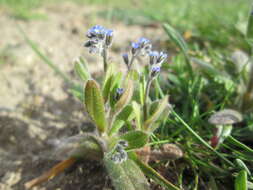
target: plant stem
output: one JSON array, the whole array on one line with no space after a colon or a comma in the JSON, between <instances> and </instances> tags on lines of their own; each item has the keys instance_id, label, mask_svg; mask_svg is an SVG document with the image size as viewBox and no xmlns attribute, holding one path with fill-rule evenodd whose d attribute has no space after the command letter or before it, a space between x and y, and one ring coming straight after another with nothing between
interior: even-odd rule
<instances>
[{"instance_id":1,"label":"plant stem","mask_svg":"<svg viewBox=\"0 0 253 190\"><path fill-rule=\"evenodd\" d=\"M104 46L102 54L103 60L103 65L104 73L106 73L107 72L108 62L107 63L108 55L107 48L105 47Z\"/></svg>"},{"instance_id":2,"label":"plant stem","mask_svg":"<svg viewBox=\"0 0 253 190\"><path fill-rule=\"evenodd\" d=\"M243 149L249 153L253 153L253 149L252 149L246 145L242 143L233 137L232 136L228 136L226 140L230 143L239 147Z\"/></svg>"},{"instance_id":3,"label":"plant stem","mask_svg":"<svg viewBox=\"0 0 253 190\"><path fill-rule=\"evenodd\" d=\"M135 60L136 56L133 55L131 58L131 59L128 66L127 65L128 70L129 72L131 68L134 60Z\"/></svg>"},{"instance_id":4,"label":"plant stem","mask_svg":"<svg viewBox=\"0 0 253 190\"><path fill-rule=\"evenodd\" d=\"M150 88L152 81L151 77L148 78L150 79L148 79L145 91L144 98L144 103L143 107L144 115L144 120L145 122L148 116L147 101L149 94Z\"/></svg>"}]
</instances>

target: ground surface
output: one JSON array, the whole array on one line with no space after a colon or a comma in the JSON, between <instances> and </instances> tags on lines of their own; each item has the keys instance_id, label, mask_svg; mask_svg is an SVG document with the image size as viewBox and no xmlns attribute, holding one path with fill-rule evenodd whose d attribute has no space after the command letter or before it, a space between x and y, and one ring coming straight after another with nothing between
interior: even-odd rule
<instances>
[{"instance_id":1,"label":"ground surface","mask_svg":"<svg viewBox=\"0 0 253 190\"><path fill-rule=\"evenodd\" d=\"M61 70L67 73L74 78L72 61L82 54L90 63L90 70L93 72L99 72L102 68L101 60L94 56L89 55L82 45L85 40L85 33L88 28L96 24L104 25L117 31L111 56L111 60L120 62L122 67L124 67L119 55L125 51L131 40L136 40L142 36L146 36L156 42L158 38L163 38L163 32L161 27L148 27L142 28L138 26L126 26L120 23L116 23L110 24L101 18L97 18L95 12L100 8L94 7L80 6L68 3L46 6L38 9L38 12L47 15L47 19L26 21L14 19L11 15L4 11L0 12L0 25L2 26L0 32L0 54L1 58L0 71L0 157L0 189L9 190L9 189L18 190L24 189L23 183L38 176L58 162L51 159L48 153L52 148L49 143L53 139L67 137L78 133L80 128L85 127L87 123L83 109L82 104L70 95L64 82L57 76L53 72L49 67L42 62L26 43L17 28L19 25L31 39L36 42L44 53L52 59L54 63L58 65ZM76 189L107 189L110 185L102 166L97 163L87 162L77 166L78 169L66 172L53 180L36 189L63 189L67 190Z\"/></svg>"}]
</instances>

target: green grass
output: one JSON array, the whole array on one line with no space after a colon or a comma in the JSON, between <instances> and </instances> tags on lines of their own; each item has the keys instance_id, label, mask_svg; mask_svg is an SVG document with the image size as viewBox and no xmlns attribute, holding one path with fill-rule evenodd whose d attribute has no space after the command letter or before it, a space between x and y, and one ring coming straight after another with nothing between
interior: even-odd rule
<instances>
[{"instance_id":1,"label":"green grass","mask_svg":"<svg viewBox=\"0 0 253 190\"><path fill-rule=\"evenodd\" d=\"M47 16L36 12L36 10L32 10L42 5L45 1L42 3L42 1L38 0L0 0L0 6L1 6L9 10L14 18L19 19L25 20L36 19L45 19L46 17Z\"/></svg>"},{"instance_id":2,"label":"green grass","mask_svg":"<svg viewBox=\"0 0 253 190\"><path fill-rule=\"evenodd\" d=\"M178 29L181 33L188 31L193 35L189 40L199 44L201 47L210 45L218 47L222 49L229 47L231 49L239 47L247 50L248 47L242 37L242 31L244 33L250 0L208 0L204 1L200 0L163 0L155 1L151 0L135 1L127 0L122 2L114 0L63 0L66 1L71 1L82 4L95 4L105 8L105 10L102 14L102 16L110 20L118 19L130 24L147 24L151 22L167 22ZM43 1L35 0L0 0L0 5L6 5L12 9L14 16L24 19L33 19L40 18L43 16L32 10L40 5L50 2L47 0ZM54 0L49 3L56 2L60 3L64 1Z\"/></svg>"},{"instance_id":3,"label":"green grass","mask_svg":"<svg viewBox=\"0 0 253 190\"><path fill-rule=\"evenodd\" d=\"M233 48L235 46L239 46L244 48L248 48L242 37L242 32L245 28L250 0L236 0L232 1L226 0L209 0L205 1L199 0L182 0L172 1L162 0L156 1L148 0L144 0L131 7L127 5L124 6L115 4L113 9L107 11L107 15L112 15L106 18L117 19L124 21L128 24L148 24L147 18L151 23L167 22L178 29L182 33L187 31L191 32L192 36L191 40L204 46L208 46L211 42L211 46L217 46L222 48L227 47Z\"/></svg>"}]
</instances>

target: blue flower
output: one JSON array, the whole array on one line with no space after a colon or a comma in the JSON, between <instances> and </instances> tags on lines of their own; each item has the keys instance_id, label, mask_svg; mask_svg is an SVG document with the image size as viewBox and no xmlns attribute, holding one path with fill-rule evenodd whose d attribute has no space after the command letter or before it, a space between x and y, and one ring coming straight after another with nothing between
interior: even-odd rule
<instances>
[{"instance_id":1,"label":"blue flower","mask_svg":"<svg viewBox=\"0 0 253 190\"><path fill-rule=\"evenodd\" d=\"M150 65L154 65L158 62L157 61L159 54L157 51L152 51L149 53L150 61Z\"/></svg>"},{"instance_id":2,"label":"blue flower","mask_svg":"<svg viewBox=\"0 0 253 190\"><path fill-rule=\"evenodd\" d=\"M160 73L161 69L162 68L158 65L153 66L151 68L151 72L150 70L151 77L155 77L156 76Z\"/></svg>"},{"instance_id":3,"label":"blue flower","mask_svg":"<svg viewBox=\"0 0 253 190\"><path fill-rule=\"evenodd\" d=\"M138 44L142 47L144 47L146 45L151 43L150 40L147 39L143 37L139 38Z\"/></svg>"},{"instance_id":4,"label":"blue flower","mask_svg":"<svg viewBox=\"0 0 253 190\"><path fill-rule=\"evenodd\" d=\"M160 64L161 64L167 59L168 55L166 53L162 52L161 53L160 51L159 56L157 60L157 63Z\"/></svg>"},{"instance_id":5,"label":"blue flower","mask_svg":"<svg viewBox=\"0 0 253 190\"><path fill-rule=\"evenodd\" d=\"M115 100L118 101L121 97L124 92L124 89L122 88L117 88L116 91L115 96Z\"/></svg>"},{"instance_id":6,"label":"blue flower","mask_svg":"<svg viewBox=\"0 0 253 190\"><path fill-rule=\"evenodd\" d=\"M117 88L116 91L117 94L122 95L124 91L124 89L122 88Z\"/></svg>"},{"instance_id":7,"label":"blue flower","mask_svg":"<svg viewBox=\"0 0 253 190\"><path fill-rule=\"evenodd\" d=\"M104 34L105 30L106 30L103 26L97 25L94 26L88 30L87 35L88 38L98 37L99 35Z\"/></svg>"},{"instance_id":8,"label":"blue flower","mask_svg":"<svg viewBox=\"0 0 253 190\"><path fill-rule=\"evenodd\" d=\"M105 27L98 25L96 25L94 26L88 30L87 35L87 36L89 39L84 45L84 46L89 48L89 52L92 53L97 53L101 54L104 49L109 47L112 43L113 35L113 30L109 29L106 29Z\"/></svg>"},{"instance_id":9,"label":"blue flower","mask_svg":"<svg viewBox=\"0 0 253 190\"><path fill-rule=\"evenodd\" d=\"M137 43L134 42L131 44L132 48L131 50L133 55L136 56L142 55L142 56L147 54L151 51L152 45L150 41L150 40L147 39L143 37L139 39Z\"/></svg>"},{"instance_id":10,"label":"blue flower","mask_svg":"<svg viewBox=\"0 0 253 190\"><path fill-rule=\"evenodd\" d=\"M160 65L166 60L167 56L167 54L163 52L162 52L153 51L149 53L150 61L150 65L154 65L156 64Z\"/></svg>"},{"instance_id":11,"label":"blue flower","mask_svg":"<svg viewBox=\"0 0 253 190\"><path fill-rule=\"evenodd\" d=\"M112 43L113 35L113 30L109 29L108 28L105 32L106 40L105 38L105 43L108 48Z\"/></svg>"},{"instance_id":12,"label":"blue flower","mask_svg":"<svg viewBox=\"0 0 253 190\"><path fill-rule=\"evenodd\" d=\"M128 67L129 63L129 58L127 53L123 53L125 54L122 54L122 59L123 57L124 62Z\"/></svg>"}]
</instances>

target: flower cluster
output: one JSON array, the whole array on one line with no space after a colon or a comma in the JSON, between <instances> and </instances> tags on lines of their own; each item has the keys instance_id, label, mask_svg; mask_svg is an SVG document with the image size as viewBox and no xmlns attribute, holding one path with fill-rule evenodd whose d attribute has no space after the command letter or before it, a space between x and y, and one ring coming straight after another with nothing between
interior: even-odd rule
<instances>
[{"instance_id":1,"label":"flower cluster","mask_svg":"<svg viewBox=\"0 0 253 190\"><path fill-rule=\"evenodd\" d=\"M128 69L130 69L133 62L135 58L139 56L143 56L147 55L151 52L152 46L151 41L143 37L139 39L138 42L132 42L131 47L131 51L132 55L131 59L129 59L129 55L126 53L125 52L122 56L125 64L127 65Z\"/></svg>"},{"instance_id":2,"label":"flower cluster","mask_svg":"<svg viewBox=\"0 0 253 190\"><path fill-rule=\"evenodd\" d=\"M89 29L86 36L90 39L84 44L84 46L89 48L89 52L92 53L96 53L100 54L112 44L113 34L113 30L104 28L103 26L97 25Z\"/></svg>"},{"instance_id":3,"label":"flower cluster","mask_svg":"<svg viewBox=\"0 0 253 190\"><path fill-rule=\"evenodd\" d=\"M127 141L126 141L120 140L122 141L119 141L117 145L115 147L115 151L111 157L112 158L110 159L116 163L121 163L127 160L128 156L126 151L125 150L125 149L128 145Z\"/></svg>"},{"instance_id":4,"label":"flower cluster","mask_svg":"<svg viewBox=\"0 0 253 190\"><path fill-rule=\"evenodd\" d=\"M163 62L167 59L167 54L163 52L153 51L149 53L150 63L151 68L150 71L150 76L153 77L157 76L157 75L160 71L161 66Z\"/></svg>"},{"instance_id":5,"label":"flower cluster","mask_svg":"<svg viewBox=\"0 0 253 190\"><path fill-rule=\"evenodd\" d=\"M162 63L166 60L167 56L167 54L163 52L153 51L152 50L152 46L151 41L143 37L142 37L136 42L132 42L131 45L131 50L130 57L128 53L126 53L122 54L122 57L129 71L135 59L139 56L143 56L148 55L149 57L149 75L152 79L153 78L159 74ZM104 59L104 68L106 72L107 64L107 55L106 51L109 46L111 46L113 37L113 30L109 29L106 29L106 28L102 26L96 25L89 29L87 33L87 36L89 39L85 44L84 46L89 48L89 52L92 53L97 53L101 55Z\"/></svg>"},{"instance_id":6,"label":"flower cluster","mask_svg":"<svg viewBox=\"0 0 253 190\"><path fill-rule=\"evenodd\" d=\"M142 39L141 37L136 44L134 41L131 45L131 51L133 55L133 56L137 56L141 55L143 56L147 54L151 51L152 45L150 41L150 40L147 39L142 37Z\"/></svg>"},{"instance_id":7,"label":"flower cluster","mask_svg":"<svg viewBox=\"0 0 253 190\"><path fill-rule=\"evenodd\" d=\"M139 39L138 42L133 42L131 45L131 51L132 55L131 59L129 59L129 55L126 53L122 54L122 57L124 61L128 68L129 71L131 67L133 62L136 57L141 56L148 55L150 60L150 67L151 65L150 71L150 75L153 77L157 75L160 71L160 68L162 64L166 59L167 58L167 54L163 52L153 51L152 50L152 46L151 41L143 37Z\"/></svg>"}]
</instances>

